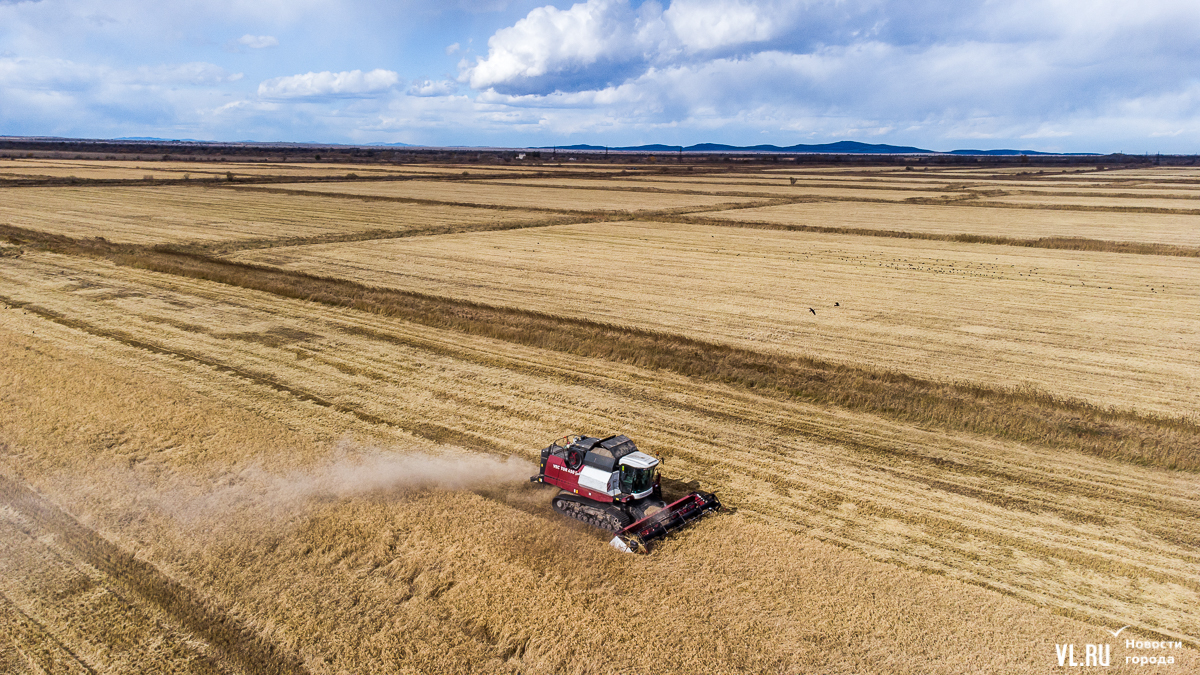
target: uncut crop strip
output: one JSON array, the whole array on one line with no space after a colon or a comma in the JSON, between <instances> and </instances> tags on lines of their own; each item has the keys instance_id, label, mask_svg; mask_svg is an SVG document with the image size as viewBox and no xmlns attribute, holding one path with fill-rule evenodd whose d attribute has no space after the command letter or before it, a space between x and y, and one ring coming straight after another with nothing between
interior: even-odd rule
<instances>
[{"instance_id":1,"label":"uncut crop strip","mask_svg":"<svg viewBox=\"0 0 1200 675\"><path fill-rule=\"evenodd\" d=\"M401 428L431 419L447 421L458 439L476 439L477 447L535 457L531 438L550 438L567 429L634 429L644 449L665 454L672 477L699 481L740 511L773 526L809 533L871 556L982 585L1097 623L1137 616L1139 628L1194 641L1200 631L1200 558L1193 548L1200 535L1194 515L1200 490L1197 475L1138 467L1037 446L938 432L911 425L600 359L544 351L507 342L409 324L384 316L303 302L216 284L39 253L18 261L23 279L9 282L25 305L18 326L95 359L114 359L136 340L177 357L146 356L168 372L191 370L194 356L224 363L231 373L264 372L298 392L342 403ZM50 330L29 322L38 316L72 318L72 331ZM253 397L254 381L229 385ZM242 334L205 327L242 326ZM63 284L58 272L68 271L71 283Z\"/></svg>"},{"instance_id":2,"label":"uncut crop strip","mask_svg":"<svg viewBox=\"0 0 1200 675\"><path fill-rule=\"evenodd\" d=\"M328 198L317 194L275 194L194 186L190 187L121 187L23 188L6 190L0 204L0 223L70 237L101 237L115 242L145 244L243 242L246 247L279 240L295 243L307 239L353 237L368 233L393 236L436 233L477 228L502 228L512 224L546 220L546 213L420 204L373 204Z\"/></svg>"},{"instance_id":3,"label":"uncut crop strip","mask_svg":"<svg viewBox=\"0 0 1200 675\"><path fill-rule=\"evenodd\" d=\"M120 264L207 280L386 315L431 326L579 355L598 357L756 389L774 390L786 396L883 414L949 429L971 431L1167 467L1200 470L1200 427L1194 421L1148 417L1129 411L1108 411L1080 401L1062 401L1042 393L990 389L982 386L929 381L896 372L833 364L805 357L763 352L666 333L517 309L501 308L418 293L374 288L349 281L192 255L140 249L108 247L102 243L61 240L43 241L45 247L62 252L103 256Z\"/></svg>"},{"instance_id":4,"label":"uncut crop strip","mask_svg":"<svg viewBox=\"0 0 1200 675\"><path fill-rule=\"evenodd\" d=\"M1054 242L1076 240L1102 250L1104 246L1117 247L1143 245L1146 253L1193 256L1200 255L1200 216L1056 211L974 207L961 202L951 205L897 205L839 202L832 203L790 204L704 213L704 222L734 221L754 225L771 225L804 231L857 234L905 238L928 236L950 241L964 241L1057 248Z\"/></svg>"}]
</instances>

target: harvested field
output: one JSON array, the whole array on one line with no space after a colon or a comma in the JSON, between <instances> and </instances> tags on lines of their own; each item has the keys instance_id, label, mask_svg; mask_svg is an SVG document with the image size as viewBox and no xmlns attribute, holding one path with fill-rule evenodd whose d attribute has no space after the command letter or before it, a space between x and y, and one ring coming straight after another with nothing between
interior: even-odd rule
<instances>
[{"instance_id":1,"label":"harvested field","mask_svg":"<svg viewBox=\"0 0 1200 675\"><path fill-rule=\"evenodd\" d=\"M621 182L639 183L649 181L669 183L701 184L754 185L760 184L786 188L790 191L807 187L892 190L896 191L915 190L924 192L944 190L955 181L943 179L917 180L897 180L883 177L831 176L815 176L796 173L789 176L761 173L763 174L731 174L712 176L652 177L634 177L622 178ZM797 178L797 183L794 187L789 178Z\"/></svg>"},{"instance_id":2,"label":"harvested field","mask_svg":"<svg viewBox=\"0 0 1200 675\"><path fill-rule=\"evenodd\" d=\"M1170 244L1193 247L1200 246L1200 215L1160 214L997 208L978 206L930 205L899 205L840 203L824 204L791 204L706 213L705 217L747 222L761 222L788 225L838 227L946 234L964 234L1031 239L1046 237L1078 237L1101 240Z\"/></svg>"},{"instance_id":3,"label":"harvested field","mask_svg":"<svg viewBox=\"0 0 1200 675\"><path fill-rule=\"evenodd\" d=\"M487 185L545 186L559 188L571 188L585 190L610 190L619 191L660 190L665 192L692 193L709 193L732 196L814 198L855 199L889 201L902 201L913 197L926 198L937 198L951 196L947 193L917 188L909 190L865 189L846 187L813 187L801 185L770 185L759 183L746 184L711 182L631 180L569 179L551 179L534 181L522 178L487 181Z\"/></svg>"},{"instance_id":4,"label":"harvested field","mask_svg":"<svg viewBox=\"0 0 1200 675\"><path fill-rule=\"evenodd\" d=\"M728 203L732 205L752 201L752 198L681 194L645 193L641 194L603 189L572 190L463 182L441 182L408 181L399 183L289 184L286 189L290 191L372 196L388 198L420 199L467 205L491 204L522 208L536 208L569 211L594 211L598 210L632 212L646 210L654 211L692 207L708 207Z\"/></svg>"},{"instance_id":5,"label":"harvested field","mask_svg":"<svg viewBox=\"0 0 1200 675\"><path fill-rule=\"evenodd\" d=\"M61 179L74 178L91 180L98 179L112 179L137 180L149 178L166 179L182 179L184 173L154 166L145 168L138 167L120 168L32 165L8 168L0 168L0 181L7 179ZM194 177L199 178L198 172Z\"/></svg>"},{"instance_id":6,"label":"harvested field","mask_svg":"<svg viewBox=\"0 0 1200 675\"><path fill-rule=\"evenodd\" d=\"M314 238L348 236L366 232L394 234L440 232L476 227L496 228L505 223L518 223L547 218L545 213L403 203L380 204L297 193L284 196L259 192L200 186L181 187L88 187L22 188L5 190L0 205L0 223L74 237L103 237L109 241L135 244L238 242L281 239L295 241Z\"/></svg>"},{"instance_id":7,"label":"harvested field","mask_svg":"<svg viewBox=\"0 0 1200 675\"><path fill-rule=\"evenodd\" d=\"M1200 269L1192 259L1023 249L974 245L640 222L569 225L501 233L482 233L390 242L369 242L281 248L236 254L233 259L505 306L516 306L675 333L780 353L807 355L836 362L883 367L934 379L1032 387L1097 403L1173 415L1190 414L1200 406L1196 375L1200 370L1200 307L1188 300L1200 294ZM606 263L597 270L572 263L578 251Z\"/></svg>"},{"instance_id":8,"label":"harvested field","mask_svg":"<svg viewBox=\"0 0 1200 675\"><path fill-rule=\"evenodd\" d=\"M1149 197L1192 199L1200 197L1200 189L1193 189L1176 184L1166 183L1123 183L1111 186L1089 186L1084 189L1067 189L1042 185L1023 186L1013 191L1015 195L1052 197L1053 196L1080 197Z\"/></svg>"},{"instance_id":9,"label":"harvested field","mask_svg":"<svg viewBox=\"0 0 1200 675\"><path fill-rule=\"evenodd\" d=\"M237 176L318 177L343 177L350 173L362 176L461 174L462 167L419 164L402 165L386 163L368 165L321 162L252 162L203 160L199 161L157 161L149 157L145 160L131 161L101 161L54 159L0 159L0 177L74 177L92 179L140 179L150 174L158 178L180 179L186 173L194 179L213 178L224 178L228 171ZM479 165L473 169L491 173L509 173L513 167L501 166Z\"/></svg>"},{"instance_id":10,"label":"harvested field","mask_svg":"<svg viewBox=\"0 0 1200 675\"><path fill-rule=\"evenodd\" d=\"M99 531L202 593L204 601L251 618L311 672L393 672L401 667L555 673L577 662L604 665L647 648L611 654L611 640L654 640L666 672L828 669L833 658L892 672L963 672L948 650L989 654L980 671L1044 672L1056 641L1100 641L1099 631L1136 613L1139 630L1194 639L1200 562L1185 542L1196 537L1197 476L983 439L947 436L880 420L596 360L570 357L223 286L45 254L30 254L16 262L23 279L5 279L4 291L37 304L1 312L6 475L24 475L38 490ZM615 426L634 431L645 449L665 455L671 476L717 490L738 513L709 520L648 558L624 558L604 548L600 538L546 513L544 492L516 485L475 488L475 494L320 488L324 477L361 465L369 475L446 440L532 460L532 438L550 438L566 428ZM580 637L572 654L559 651L549 625L615 627ZM613 607L646 608L617 621ZM955 579L1000 590L1012 598L965 586ZM887 560L947 578L897 570ZM63 269L88 289L61 284ZM71 410L77 425L58 424L62 410ZM225 503L249 517L228 521ZM297 484L318 486L312 494L290 490ZM872 607L863 615L836 607Z\"/></svg>"},{"instance_id":11,"label":"harvested field","mask_svg":"<svg viewBox=\"0 0 1200 675\"><path fill-rule=\"evenodd\" d=\"M1195 211L1191 216L1200 222L1200 193L1193 193L1189 198L1182 195L1166 197L1146 197L1063 194L1049 193L1017 194L983 197L984 201L997 203L1040 206L1045 205L1069 205L1100 208L1131 209L1166 209ZM1200 230L1194 225L1193 229Z\"/></svg>"}]
</instances>

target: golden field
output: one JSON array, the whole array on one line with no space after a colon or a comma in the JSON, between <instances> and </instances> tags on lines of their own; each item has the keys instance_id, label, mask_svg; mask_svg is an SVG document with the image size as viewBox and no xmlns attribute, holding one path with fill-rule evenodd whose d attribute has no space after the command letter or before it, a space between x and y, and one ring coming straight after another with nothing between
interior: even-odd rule
<instances>
[{"instance_id":1,"label":"golden field","mask_svg":"<svg viewBox=\"0 0 1200 675\"><path fill-rule=\"evenodd\" d=\"M991 208L983 206L935 205L892 205L868 203L815 203L770 206L706 213L706 217L735 221L807 226L829 226L941 234L965 234L1032 239L1042 237L1080 237L1108 241L1125 241L1200 246L1200 215L1079 211L1044 209Z\"/></svg>"},{"instance_id":2,"label":"golden field","mask_svg":"<svg viewBox=\"0 0 1200 675\"><path fill-rule=\"evenodd\" d=\"M445 182L407 181L401 182L318 184L288 184L289 191L406 199L418 199L468 205L488 204L522 208L536 208L575 211L588 211L601 210L631 212L645 210L662 210L692 207L705 207L751 201L751 198L685 194L649 193L632 193L605 189L599 184L596 189L563 190L551 187L534 187L468 182Z\"/></svg>"},{"instance_id":3,"label":"golden field","mask_svg":"<svg viewBox=\"0 0 1200 675\"><path fill-rule=\"evenodd\" d=\"M77 187L43 187L7 191L0 203L0 223L56 234L77 237L101 236L113 242L140 244L243 242L288 236L300 239L353 235L368 232L396 234L451 230L455 228L492 227L505 223L544 219L545 213L404 203L382 204L329 198L316 194L281 195L208 186L116 187L81 186Z\"/></svg>"},{"instance_id":4,"label":"golden field","mask_svg":"<svg viewBox=\"0 0 1200 675\"><path fill-rule=\"evenodd\" d=\"M1192 211L1191 217L1200 216L1200 192L1189 196L1179 195L1155 196L1151 197L1113 196L1086 194L1069 196L1052 194L1037 193L1035 194L1016 194L982 198L986 201L1004 204L1031 205L1066 205L1120 209L1147 209Z\"/></svg>"},{"instance_id":5,"label":"golden field","mask_svg":"<svg viewBox=\"0 0 1200 675\"><path fill-rule=\"evenodd\" d=\"M619 340L675 340L715 359L726 345L780 364L818 358L817 379L842 373L967 383L1004 407L1009 392L1042 391L1021 404L1060 411L1080 434L1105 433L1106 418L1147 434L1195 438L1198 260L1189 257L1061 250L723 226L698 195L430 181L228 188L173 185L0 188L4 243L0 277L0 670L15 672L346 673L1045 673L1056 669L1056 644L1112 643L1113 671L1134 673L1124 639L1180 641L1170 673L1200 668L1200 474L1127 455L1086 454L1055 438L1027 439L746 385L742 379L689 375L648 352L644 360L620 358ZM728 508L639 557L606 547L606 537L551 512L549 490L528 484L539 447L568 431L627 434L663 460L668 491L714 490ZM945 212L1000 212L1016 219L1037 210L839 202L773 208L823 207L821 225L865 227L869 207L959 234ZM505 312L579 331L578 340L540 347L500 329ZM1060 222L1063 236L1091 236L1111 213L1047 211L1081 218ZM374 300L390 292L423 301L426 314L403 314ZM595 215L609 209L677 214L672 222ZM826 171L848 183L903 173ZM188 245L220 256L153 249L155 244ZM498 324L492 333L462 321L472 315Z\"/></svg>"},{"instance_id":6,"label":"golden field","mask_svg":"<svg viewBox=\"0 0 1200 675\"><path fill-rule=\"evenodd\" d=\"M161 155L147 155L144 159L104 160L34 158L0 158L0 181L7 179L67 178L140 180L149 177L160 180L181 180L186 176L194 180L225 180L227 172L239 177L287 177L300 178L345 177L349 172L361 177L461 175L464 166L429 163L415 164L383 163L366 165L332 162L311 163L307 162L243 161L232 159L193 161L179 158L160 160ZM547 170L538 165L517 163L499 165L471 164L469 170L484 174L526 173ZM622 169L611 165L555 166L554 172L586 171L591 172L617 172Z\"/></svg>"},{"instance_id":7,"label":"golden field","mask_svg":"<svg viewBox=\"0 0 1200 675\"><path fill-rule=\"evenodd\" d=\"M547 186L585 190L642 191L656 190L668 193L707 194L764 198L786 197L797 198L822 198L900 201L913 197L924 198L936 198L949 196L945 193L915 186L911 189L895 190L852 187L833 187L780 184L723 182L693 182L685 180L661 181L623 179L571 179L545 180L533 182L526 178L488 180L485 185L510 185L526 187Z\"/></svg>"},{"instance_id":8,"label":"golden field","mask_svg":"<svg viewBox=\"0 0 1200 675\"><path fill-rule=\"evenodd\" d=\"M31 158L27 159L0 159L0 178L71 177L101 179L142 179L149 176L161 179L182 179L185 174L193 179L225 179L227 172L237 176L324 177L343 177L348 173L364 176L391 175L434 175L447 173L460 174L462 168L433 165L397 165L391 164L369 165L323 162L318 164L297 162L249 162L233 160L196 161L159 160L157 156L148 156L143 160L109 160L105 161ZM499 170L503 167L480 167L485 169Z\"/></svg>"}]
</instances>

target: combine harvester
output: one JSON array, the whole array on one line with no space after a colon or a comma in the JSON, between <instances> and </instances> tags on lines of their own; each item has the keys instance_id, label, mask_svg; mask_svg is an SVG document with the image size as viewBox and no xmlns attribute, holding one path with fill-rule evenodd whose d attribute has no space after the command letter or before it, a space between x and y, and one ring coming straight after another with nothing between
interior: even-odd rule
<instances>
[{"instance_id":1,"label":"combine harvester","mask_svg":"<svg viewBox=\"0 0 1200 675\"><path fill-rule=\"evenodd\" d=\"M709 513L720 509L721 505L715 495L705 492L693 492L669 504L663 501L658 472L659 459L640 452L628 437L620 435L602 439L571 434L560 439L541 451L540 472L529 481L557 486L560 490L551 504L557 512L596 527L615 533L611 546L626 552L648 552L650 542L664 537Z\"/></svg>"}]
</instances>

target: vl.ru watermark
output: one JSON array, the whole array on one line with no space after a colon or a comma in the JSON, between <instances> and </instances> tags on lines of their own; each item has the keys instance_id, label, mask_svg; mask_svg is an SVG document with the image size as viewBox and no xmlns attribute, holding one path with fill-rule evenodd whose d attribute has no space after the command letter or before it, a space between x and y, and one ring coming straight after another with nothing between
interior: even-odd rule
<instances>
[{"instance_id":1,"label":"vl.ru watermark","mask_svg":"<svg viewBox=\"0 0 1200 675\"><path fill-rule=\"evenodd\" d=\"M1125 639L1125 650L1135 650L1139 653L1124 655L1123 660L1124 665L1149 666L1157 665L1164 666L1174 665L1176 661L1174 650L1182 650L1183 644L1179 641L1166 641ZM1068 643L1056 645L1057 666L1062 667L1108 667L1112 665L1112 645L1108 643L1084 644L1078 651L1075 644ZM1113 633L1114 637L1120 634L1123 628ZM1118 663L1123 663L1119 658Z\"/></svg>"}]
</instances>

